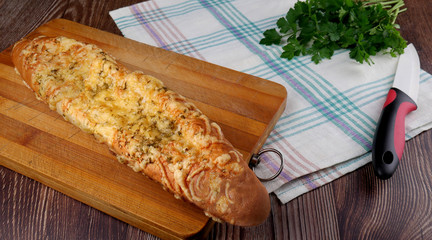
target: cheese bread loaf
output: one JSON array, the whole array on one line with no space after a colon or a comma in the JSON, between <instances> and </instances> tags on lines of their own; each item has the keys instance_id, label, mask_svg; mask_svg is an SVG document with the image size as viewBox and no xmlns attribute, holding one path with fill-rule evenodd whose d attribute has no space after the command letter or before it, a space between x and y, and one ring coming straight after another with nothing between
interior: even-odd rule
<instances>
[{"instance_id":1,"label":"cheese bread loaf","mask_svg":"<svg viewBox=\"0 0 432 240\"><path fill-rule=\"evenodd\" d=\"M68 121L94 136L99 141L107 144L120 162L156 181L177 197L191 202L202 209L209 216L217 220L244 226L261 224L268 216L270 209L269 195L264 187L249 168L239 152L227 141L218 125L210 120L182 96L166 88L160 80L139 72L133 72L117 62L114 58L93 44L88 44L64 37L48 37L42 36L31 39L23 39L15 45L12 54L13 63L26 84L35 94L38 99L48 104L51 109L56 111Z\"/></svg>"}]
</instances>

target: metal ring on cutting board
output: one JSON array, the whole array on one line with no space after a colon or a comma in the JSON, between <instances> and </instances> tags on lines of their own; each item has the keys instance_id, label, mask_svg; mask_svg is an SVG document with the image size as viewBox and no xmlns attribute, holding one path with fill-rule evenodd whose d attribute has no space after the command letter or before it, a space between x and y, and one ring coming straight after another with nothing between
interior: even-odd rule
<instances>
[{"instance_id":1,"label":"metal ring on cutting board","mask_svg":"<svg viewBox=\"0 0 432 240\"><path fill-rule=\"evenodd\" d=\"M257 176L257 177L260 181L265 182L273 180L278 177L281 173L283 169L283 157L281 153L277 150L272 148L267 148L269 149L264 149L259 152L260 153L254 154L253 154L249 163L249 166L253 171L257 165L261 162L261 157L264 153L271 152L275 153L279 156L280 160L280 165L278 170L275 174L268 178L261 178Z\"/></svg>"}]
</instances>

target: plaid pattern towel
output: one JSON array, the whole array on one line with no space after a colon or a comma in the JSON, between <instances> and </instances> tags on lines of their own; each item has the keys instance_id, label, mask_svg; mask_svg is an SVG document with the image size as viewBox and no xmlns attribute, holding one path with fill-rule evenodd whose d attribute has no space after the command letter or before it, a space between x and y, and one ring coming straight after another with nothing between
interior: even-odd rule
<instances>
[{"instance_id":1,"label":"plaid pattern towel","mask_svg":"<svg viewBox=\"0 0 432 240\"><path fill-rule=\"evenodd\" d=\"M266 1L260 0L152 0L112 11L110 14L125 37L158 47L173 51L282 84L288 90L288 101L286 109L264 146L278 149L285 156L285 166L281 175L276 179L265 184L269 192L273 192L285 203L302 194L332 181L362 166L371 161L371 147L378 117L388 91L392 84L398 59L386 55L373 57L374 65L361 64L349 59L347 50L339 50L332 58L317 65L310 61L310 56L297 57L290 61L280 59L281 49L276 46L263 46L259 44L263 31L274 27L278 18L285 15L288 10L297 1L291 0ZM427 104L432 102L432 76L421 70L421 83L418 110L408 115L406 140L431 127L432 119L432 110ZM273 173L278 166L278 159L267 158L261 162L258 174L262 176L269 172Z\"/></svg>"}]
</instances>

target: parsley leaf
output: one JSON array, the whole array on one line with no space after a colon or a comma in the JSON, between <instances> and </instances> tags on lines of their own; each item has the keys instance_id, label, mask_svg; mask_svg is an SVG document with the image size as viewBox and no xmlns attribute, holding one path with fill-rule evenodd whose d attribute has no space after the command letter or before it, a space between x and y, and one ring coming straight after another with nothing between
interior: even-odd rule
<instances>
[{"instance_id":1,"label":"parsley leaf","mask_svg":"<svg viewBox=\"0 0 432 240\"><path fill-rule=\"evenodd\" d=\"M351 58L361 63L373 64L371 57L380 52L387 53L394 57L402 53L407 44L398 31L395 22L398 14L406 10L401 8L405 5L403 0L368 0L364 1L352 0L307 0L297 2L293 8L289 9L286 15L277 20L277 28L266 30L259 44L268 45L284 43L281 58L292 59L296 56L305 55L310 55L313 62L318 63L325 59L330 59L337 49L349 49Z\"/></svg>"},{"instance_id":2,"label":"parsley leaf","mask_svg":"<svg viewBox=\"0 0 432 240\"><path fill-rule=\"evenodd\" d=\"M272 28L274 29L269 29L267 30L263 33L265 37L266 38L261 39L260 44L266 45L279 44L280 44L282 37L276 30L276 29Z\"/></svg>"}]
</instances>

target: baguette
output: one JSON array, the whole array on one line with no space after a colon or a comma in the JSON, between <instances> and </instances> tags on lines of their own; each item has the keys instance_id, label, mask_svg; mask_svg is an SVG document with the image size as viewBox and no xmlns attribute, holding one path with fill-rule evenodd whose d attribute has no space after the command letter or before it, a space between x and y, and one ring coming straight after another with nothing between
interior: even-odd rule
<instances>
[{"instance_id":1,"label":"baguette","mask_svg":"<svg viewBox=\"0 0 432 240\"><path fill-rule=\"evenodd\" d=\"M222 221L241 226L257 225L266 220L270 210L270 202L268 192L247 165L239 152L227 141L218 125L210 120L182 96L166 88L160 80L138 71L132 72L116 61L113 57L96 46L64 37L50 37L40 36L32 39L24 39L15 44L12 53L12 59L16 69L28 87L35 92L36 98L48 104L51 109L56 111L68 121L94 136L99 141L105 143L121 163L126 164L136 171L160 183L164 189L173 193L175 197L191 202L203 210L205 214L217 221Z\"/></svg>"}]
</instances>

